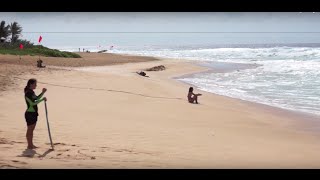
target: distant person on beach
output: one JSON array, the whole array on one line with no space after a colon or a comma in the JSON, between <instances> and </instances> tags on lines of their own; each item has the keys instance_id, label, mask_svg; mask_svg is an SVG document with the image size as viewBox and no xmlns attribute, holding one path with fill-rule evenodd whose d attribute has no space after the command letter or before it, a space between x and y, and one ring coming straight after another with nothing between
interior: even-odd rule
<instances>
[{"instance_id":1,"label":"distant person on beach","mask_svg":"<svg viewBox=\"0 0 320 180\"><path fill-rule=\"evenodd\" d=\"M84 53L84 49L83 47L83 51Z\"/></svg>"},{"instance_id":2,"label":"distant person on beach","mask_svg":"<svg viewBox=\"0 0 320 180\"><path fill-rule=\"evenodd\" d=\"M198 104L198 96L201 96L203 94L194 94L193 91L193 87L191 87L189 88L188 97L187 95L189 103L194 103Z\"/></svg>"},{"instance_id":3,"label":"distant person on beach","mask_svg":"<svg viewBox=\"0 0 320 180\"><path fill-rule=\"evenodd\" d=\"M36 89L37 85L37 80L35 79L29 79L27 83L27 85L24 89L25 96L25 100L27 105L27 109L25 113L25 118L27 125L27 129L26 136L28 144L27 149L33 149L37 148L33 143L33 132L35 128L37 122L38 116L38 109L37 104L38 104L44 100L45 101L47 101L46 97L41 98L47 90L48 89L44 88L42 89L42 93L38 96L36 96L34 91L32 90Z\"/></svg>"},{"instance_id":4,"label":"distant person on beach","mask_svg":"<svg viewBox=\"0 0 320 180\"><path fill-rule=\"evenodd\" d=\"M80 49L79 47L79 51L80 53Z\"/></svg>"},{"instance_id":5,"label":"distant person on beach","mask_svg":"<svg viewBox=\"0 0 320 180\"><path fill-rule=\"evenodd\" d=\"M47 66L42 65L43 61L42 60L38 60L37 63L37 67L40 68L45 68Z\"/></svg>"}]
</instances>

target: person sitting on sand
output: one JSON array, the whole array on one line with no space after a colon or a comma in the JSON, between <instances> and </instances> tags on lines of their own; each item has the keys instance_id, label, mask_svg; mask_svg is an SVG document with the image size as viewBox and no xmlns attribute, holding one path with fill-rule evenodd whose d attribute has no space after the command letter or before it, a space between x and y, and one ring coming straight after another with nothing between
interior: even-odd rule
<instances>
[{"instance_id":1,"label":"person sitting on sand","mask_svg":"<svg viewBox=\"0 0 320 180\"><path fill-rule=\"evenodd\" d=\"M47 101L46 97L45 97L41 99L41 98L44 94L46 92L46 88L44 88L42 89L42 93L38 96L36 96L34 91L32 90L36 89L37 83L36 79L29 79L27 83L27 85L24 89L25 96L25 100L27 105L27 109L25 113L25 118L27 125L27 129L26 136L28 144L27 149L33 149L37 148L33 143L33 132L35 128L37 122L38 114L38 109L37 104L38 104L44 100L45 101Z\"/></svg>"},{"instance_id":2,"label":"person sitting on sand","mask_svg":"<svg viewBox=\"0 0 320 180\"><path fill-rule=\"evenodd\" d=\"M194 103L194 101L197 105L198 103L198 96L201 96L203 94L194 94L193 91L193 87L190 87L189 90L187 98L188 96L188 102L190 103Z\"/></svg>"},{"instance_id":3,"label":"person sitting on sand","mask_svg":"<svg viewBox=\"0 0 320 180\"><path fill-rule=\"evenodd\" d=\"M40 68L44 68L47 67L42 65L43 61L42 60L38 60L37 63L37 67Z\"/></svg>"}]
</instances>

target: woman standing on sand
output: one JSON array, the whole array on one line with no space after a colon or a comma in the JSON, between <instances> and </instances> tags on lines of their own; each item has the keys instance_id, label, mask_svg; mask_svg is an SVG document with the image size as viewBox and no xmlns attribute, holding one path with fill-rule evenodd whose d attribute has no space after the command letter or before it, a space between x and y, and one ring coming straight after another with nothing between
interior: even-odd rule
<instances>
[{"instance_id":1,"label":"woman standing on sand","mask_svg":"<svg viewBox=\"0 0 320 180\"><path fill-rule=\"evenodd\" d=\"M32 149L37 148L33 143L33 132L35 128L37 122L38 114L38 109L37 104L38 104L44 100L46 101L47 100L46 97L45 97L41 99L41 98L47 90L44 88L42 89L42 93L38 96L36 96L34 91L32 90L36 89L37 85L37 80L35 79L29 79L27 83L27 85L24 90L26 103L27 105L27 109L25 113L25 117L27 124L27 131L26 136L28 144L27 150L28 149Z\"/></svg>"}]
</instances>

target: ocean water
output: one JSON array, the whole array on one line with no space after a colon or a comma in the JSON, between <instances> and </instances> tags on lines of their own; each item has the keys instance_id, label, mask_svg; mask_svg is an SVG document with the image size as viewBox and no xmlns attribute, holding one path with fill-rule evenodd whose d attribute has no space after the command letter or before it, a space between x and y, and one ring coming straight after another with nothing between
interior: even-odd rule
<instances>
[{"instance_id":1,"label":"ocean water","mask_svg":"<svg viewBox=\"0 0 320 180\"><path fill-rule=\"evenodd\" d=\"M181 34L157 35L159 34L139 35L135 36L131 34L127 35L115 35L111 34L101 35L90 35L79 40L77 33L75 37L71 36L72 43L60 43L59 38L49 37L56 42L47 46L66 51L79 51L79 48L95 52L106 49L112 53L127 54L179 59L187 59L208 67L224 69L226 71L199 73L191 76L180 78L178 80L191 84L202 90L217 94L278 107L286 109L320 115L320 44L318 40L312 41L317 34L306 34L298 41L301 43L294 43L290 41L295 34L282 34L280 43L280 35L270 34L255 36L255 44L250 42L247 36L254 36L245 34L241 37L233 34L229 35L203 34L195 35ZM113 45L113 49L109 48Z\"/></svg>"},{"instance_id":2,"label":"ocean water","mask_svg":"<svg viewBox=\"0 0 320 180\"><path fill-rule=\"evenodd\" d=\"M253 45L247 44L245 45L215 45L211 47L191 46L171 46L166 48L153 46L137 49L128 47L110 50L113 53L139 55L192 60L204 66L216 68L225 69L224 71L200 73L187 77L179 78L178 80L191 84L202 90L213 93L240 99L269 105L291 110L320 115L320 44L276 44Z\"/></svg>"}]
</instances>

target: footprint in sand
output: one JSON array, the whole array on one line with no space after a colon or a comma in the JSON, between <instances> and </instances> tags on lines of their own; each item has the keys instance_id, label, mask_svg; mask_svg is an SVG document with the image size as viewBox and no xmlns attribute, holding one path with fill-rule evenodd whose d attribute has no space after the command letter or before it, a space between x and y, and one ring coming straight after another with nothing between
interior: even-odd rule
<instances>
[{"instance_id":1,"label":"footprint in sand","mask_svg":"<svg viewBox=\"0 0 320 180\"><path fill-rule=\"evenodd\" d=\"M66 152L71 150L69 149L61 149L63 150L58 150L58 152Z\"/></svg>"},{"instance_id":2,"label":"footprint in sand","mask_svg":"<svg viewBox=\"0 0 320 180\"><path fill-rule=\"evenodd\" d=\"M4 138L0 138L0 144L7 144L12 145L16 143L21 144L26 142L13 141L9 141Z\"/></svg>"},{"instance_id":3,"label":"footprint in sand","mask_svg":"<svg viewBox=\"0 0 320 180\"><path fill-rule=\"evenodd\" d=\"M78 145L74 144L69 144L58 142L59 143L55 143L52 145L59 146L60 146L60 148L58 147L55 151L57 154L53 157L48 158L51 159L59 159L61 160L67 158L67 159L80 160L84 160L89 159L93 160L97 158L94 156L88 155L84 153L80 152L80 150L83 151L89 151L89 149L86 149L86 148L78 150L75 152L76 149L70 147L79 147ZM62 144L64 147L68 146L71 148L65 149L60 149ZM51 145L50 143L46 143L47 145ZM96 152L94 149L92 152ZM105 148L109 148L107 147L102 147ZM69 153L66 153L67 152Z\"/></svg>"},{"instance_id":4,"label":"footprint in sand","mask_svg":"<svg viewBox=\"0 0 320 180\"><path fill-rule=\"evenodd\" d=\"M133 153L133 151L132 150L124 149L116 149L118 150L114 150L114 152L126 152Z\"/></svg>"},{"instance_id":5,"label":"footprint in sand","mask_svg":"<svg viewBox=\"0 0 320 180\"><path fill-rule=\"evenodd\" d=\"M110 149L110 147L99 147L105 149Z\"/></svg>"},{"instance_id":6,"label":"footprint in sand","mask_svg":"<svg viewBox=\"0 0 320 180\"><path fill-rule=\"evenodd\" d=\"M79 154L88 158L92 159L93 160L97 158L93 156L90 156L81 152L79 151L81 150L78 150L78 154Z\"/></svg>"},{"instance_id":7,"label":"footprint in sand","mask_svg":"<svg viewBox=\"0 0 320 180\"><path fill-rule=\"evenodd\" d=\"M62 143L53 143L53 145L66 145L68 144ZM48 143L47 143L47 144L51 145Z\"/></svg>"},{"instance_id":8,"label":"footprint in sand","mask_svg":"<svg viewBox=\"0 0 320 180\"><path fill-rule=\"evenodd\" d=\"M28 163L16 160L12 160L12 162L22 164L26 164Z\"/></svg>"},{"instance_id":9,"label":"footprint in sand","mask_svg":"<svg viewBox=\"0 0 320 180\"><path fill-rule=\"evenodd\" d=\"M102 146L104 147L99 147L101 148L100 151L101 152L106 152L105 149L108 150L112 149L110 147L106 147Z\"/></svg>"},{"instance_id":10,"label":"footprint in sand","mask_svg":"<svg viewBox=\"0 0 320 180\"><path fill-rule=\"evenodd\" d=\"M8 144L12 145L13 143L10 142L3 138L0 139L0 144Z\"/></svg>"},{"instance_id":11,"label":"footprint in sand","mask_svg":"<svg viewBox=\"0 0 320 180\"><path fill-rule=\"evenodd\" d=\"M0 164L0 168L13 168L17 169L18 167L7 164Z\"/></svg>"},{"instance_id":12,"label":"footprint in sand","mask_svg":"<svg viewBox=\"0 0 320 180\"><path fill-rule=\"evenodd\" d=\"M1 147L7 149L12 149L12 147Z\"/></svg>"},{"instance_id":13,"label":"footprint in sand","mask_svg":"<svg viewBox=\"0 0 320 180\"><path fill-rule=\"evenodd\" d=\"M113 152L125 153L136 154L142 154L151 155L155 155L155 153L145 152L140 152L128 149L115 149L108 147L99 147L101 148L100 151L101 152L105 152L105 149L110 150Z\"/></svg>"}]
</instances>

